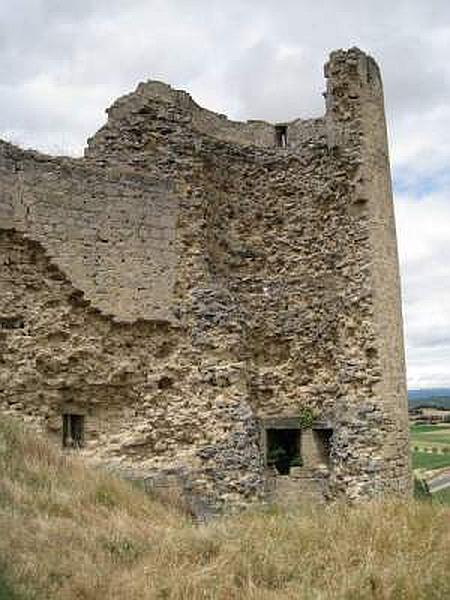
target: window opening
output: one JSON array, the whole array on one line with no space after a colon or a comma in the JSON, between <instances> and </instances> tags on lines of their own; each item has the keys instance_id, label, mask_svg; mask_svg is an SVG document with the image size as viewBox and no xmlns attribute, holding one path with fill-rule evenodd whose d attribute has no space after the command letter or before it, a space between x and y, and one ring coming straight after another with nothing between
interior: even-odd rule
<instances>
[{"instance_id":1,"label":"window opening","mask_svg":"<svg viewBox=\"0 0 450 600\"><path fill-rule=\"evenodd\" d=\"M16 316L0 316L0 329L24 329L24 321L22 317Z\"/></svg>"},{"instance_id":2,"label":"window opening","mask_svg":"<svg viewBox=\"0 0 450 600\"><path fill-rule=\"evenodd\" d=\"M79 448L83 446L84 438L84 415L67 414L63 414L63 447L74 448Z\"/></svg>"},{"instance_id":3,"label":"window opening","mask_svg":"<svg viewBox=\"0 0 450 600\"><path fill-rule=\"evenodd\" d=\"M174 382L173 381L170 377L164 376L158 381L158 387L161 391L162 390L168 389L172 387Z\"/></svg>"},{"instance_id":4,"label":"window opening","mask_svg":"<svg viewBox=\"0 0 450 600\"><path fill-rule=\"evenodd\" d=\"M330 463L330 457L331 453L332 441L333 430L326 428L312 430L316 439L318 451L319 451L321 461L328 466Z\"/></svg>"},{"instance_id":5,"label":"window opening","mask_svg":"<svg viewBox=\"0 0 450 600\"><path fill-rule=\"evenodd\" d=\"M300 451L300 429L275 429L266 429L267 441L267 466L274 466L281 475L288 475L291 467L298 466L302 466L302 461Z\"/></svg>"},{"instance_id":6,"label":"window opening","mask_svg":"<svg viewBox=\"0 0 450 600\"><path fill-rule=\"evenodd\" d=\"M276 145L279 147L286 147L287 145L287 125L276 125L275 128L275 137Z\"/></svg>"}]
</instances>

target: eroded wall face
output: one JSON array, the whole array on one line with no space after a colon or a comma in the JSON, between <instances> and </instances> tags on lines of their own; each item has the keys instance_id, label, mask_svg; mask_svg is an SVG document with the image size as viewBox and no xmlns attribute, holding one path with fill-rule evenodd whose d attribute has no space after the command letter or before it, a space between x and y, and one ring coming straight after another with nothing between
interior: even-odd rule
<instances>
[{"instance_id":1,"label":"eroded wall face","mask_svg":"<svg viewBox=\"0 0 450 600\"><path fill-rule=\"evenodd\" d=\"M333 431L330 458L331 467L325 474L308 455L307 438L303 435L304 480L296 469L294 489L300 494L309 484L305 479L326 479L325 493L333 496L341 493L353 497L375 494L397 487L408 489L407 454L398 441L399 433L392 430L393 423L402 428L377 388L383 379L374 313L370 267L372 253L370 214L353 203L352 175L358 163L350 152L331 153L324 136L322 141L293 152L288 149L283 155L257 152L214 153L216 164L210 163L211 188L219 190L208 205L208 247L214 281L230 291L243 315L242 333L248 400L261 422L312 411L317 421ZM395 456L393 462L384 460L388 445ZM400 474L405 477L399 486Z\"/></svg>"},{"instance_id":2,"label":"eroded wall face","mask_svg":"<svg viewBox=\"0 0 450 600\"><path fill-rule=\"evenodd\" d=\"M3 325L0 335L1 412L20 416L45 431L58 443L63 444L63 414L84 415L84 446L78 452L127 476L148 480L149 484L173 476L195 506L202 500L217 508L223 495L236 502L241 497L259 493L261 486L260 465L254 417L241 396L240 372L211 370L196 356L186 332L167 323L140 321L134 324L120 324L102 315L85 302L62 273L50 263L41 246L12 231L2 231L0 235L2 296L0 302L0 313ZM217 471L211 472L210 456L219 453Z\"/></svg>"},{"instance_id":3,"label":"eroded wall face","mask_svg":"<svg viewBox=\"0 0 450 600\"><path fill-rule=\"evenodd\" d=\"M62 414L71 410L85 414L85 446L80 452L129 475L146 479L149 486L169 483L180 487L196 513L248 502L284 489L294 496L312 492L327 496L370 497L386 491L409 492L409 474L397 267L387 166L369 158L370 136L384 126L384 115L372 111L369 129L363 106L379 107L381 91L361 72L368 58L356 51L334 55L330 64L326 118L287 124L287 147L279 147L274 126L266 123L237 124L199 108L187 95L162 84L146 84L111 107L107 125L90 141L85 160L55 161L4 147L1 161L3 194L0 204L3 284L2 319L22 318L24 327L2 331L2 408L26 417L61 439ZM297 464L288 477L280 477L267 465L266 428L301 422L306 413L313 419L302 433L304 465ZM376 292L385 264L389 268L390 303ZM395 343L385 342L390 330L395 331ZM376 189L371 187L371 173L379 179ZM389 227L377 226L385 217ZM374 141L382 149L385 140Z\"/></svg>"}]
</instances>

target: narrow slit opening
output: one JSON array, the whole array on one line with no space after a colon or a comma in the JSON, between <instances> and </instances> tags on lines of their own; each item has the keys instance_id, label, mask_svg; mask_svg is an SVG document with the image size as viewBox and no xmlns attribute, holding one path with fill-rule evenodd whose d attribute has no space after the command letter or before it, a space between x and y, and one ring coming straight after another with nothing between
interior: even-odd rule
<instances>
[{"instance_id":1,"label":"narrow slit opening","mask_svg":"<svg viewBox=\"0 0 450 600\"><path fill-rule=\"evenodd\" d=\"M287 125L281 124L275 126L275 142L278 147L287 147L288 143L287 136Z\"/></svg>"},{"instance_id":2,"label":"narrow slit opening","mask_svg":"<svg viewBox=\"0 0 450 600\"><path fill-rule=\"evenodd\" d=\"M84 415L68 414L63 414L63 447L68 448L82 448L84 441Z\"/></svg>"}]
</instances>

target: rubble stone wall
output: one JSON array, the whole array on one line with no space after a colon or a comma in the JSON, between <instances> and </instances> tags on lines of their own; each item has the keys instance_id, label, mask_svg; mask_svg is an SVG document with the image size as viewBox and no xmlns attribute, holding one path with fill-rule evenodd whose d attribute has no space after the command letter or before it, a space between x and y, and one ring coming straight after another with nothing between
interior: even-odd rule
<instances>
[{"instance_id":1,"label":"rubble stone wall","mask_svg":"<svg viewBox=\"0 0 450 600\"><path fill-rule=\"evenodd\" d=\"M0 406L61 438L61 414L85 414L85 444L79 452L109 467L145 480L149 487L177 486L198 515L282 493L357 498L389 492L408 494L411 490L398 267L381 81L376 63L357 49L332 53L327 69L326 113L323 118L286 122L281 145L276 125L258 121L238 123L200 108L188 95L156 81L143 84L109 108L107 124L90 140L83 159L56 159L0 145L0 243L2 247L0 316L6 325L19 318L20 327L2 329ZM303 446L303 464L280 476L268 463L266 440L267 423L297 423ZM323 428L332 435L326 461L320 439ZM311 416L306 430L301 415Z\"/></svg>"}]
</instances>

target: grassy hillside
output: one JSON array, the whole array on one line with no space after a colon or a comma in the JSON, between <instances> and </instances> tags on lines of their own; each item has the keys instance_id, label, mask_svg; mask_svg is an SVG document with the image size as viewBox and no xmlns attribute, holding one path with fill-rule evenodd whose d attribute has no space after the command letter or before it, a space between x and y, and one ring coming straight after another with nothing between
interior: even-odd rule
<instances>
[{"instance_id":1,"label":"grassy hillside","mask_svg":"<svg viewBox=\"0 0 450 600\"><path fill-rule=\"evenodd\" d=\"M343 505L295 508L289 514L271 509L260 509L197 527L171 509L152 501L137 489L101 472L89 469L61 455L58 450L9 423L1 423L0 431L0 598L23 600L142 600L147 599L288 600L375 599L430 600L450 597L450 510L444 507L427 504L390 502L369 504L352 508Z\"/></svg>"}]
</instances>

